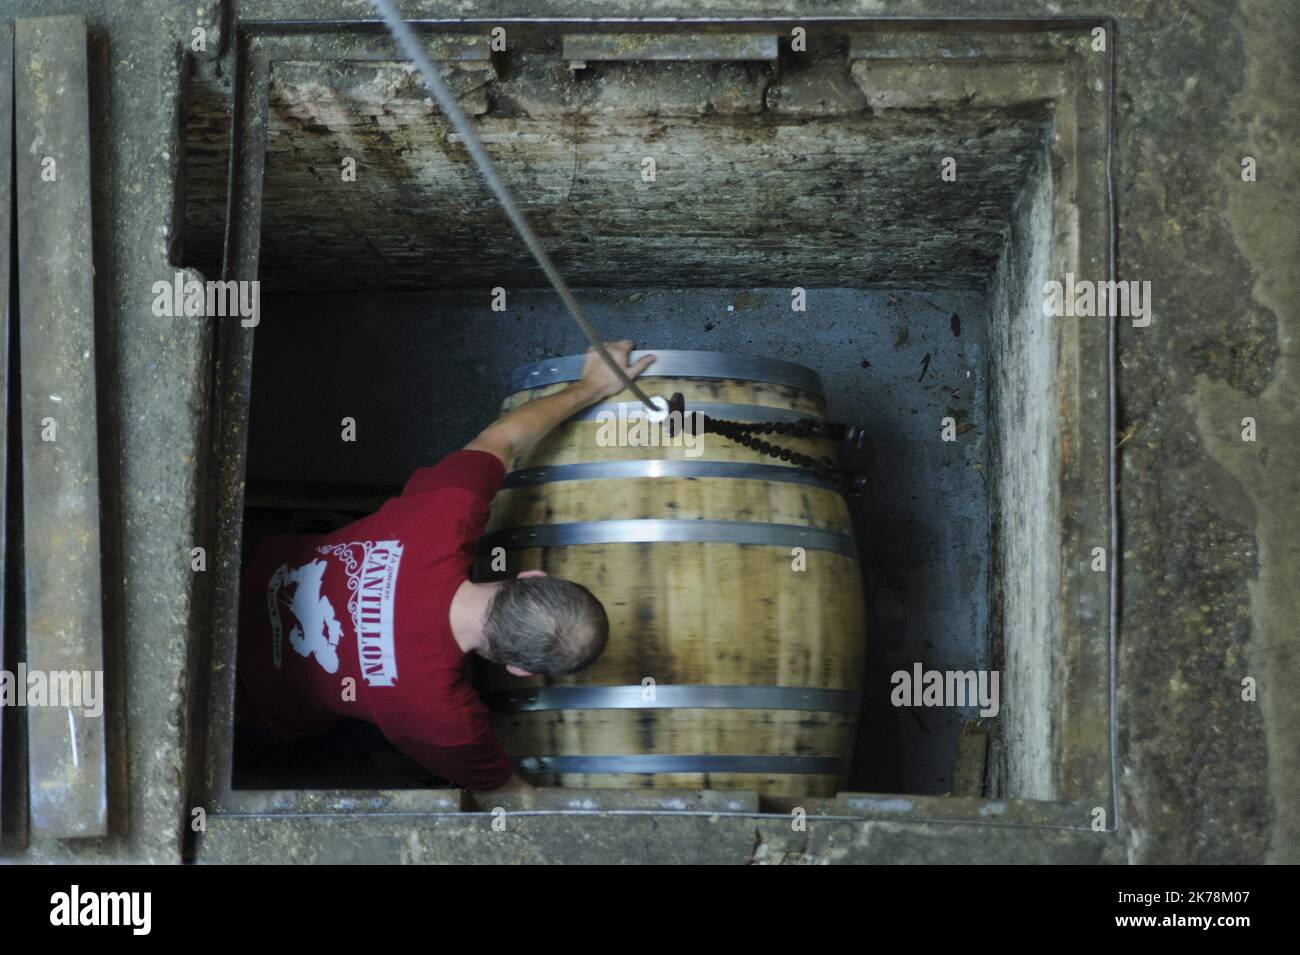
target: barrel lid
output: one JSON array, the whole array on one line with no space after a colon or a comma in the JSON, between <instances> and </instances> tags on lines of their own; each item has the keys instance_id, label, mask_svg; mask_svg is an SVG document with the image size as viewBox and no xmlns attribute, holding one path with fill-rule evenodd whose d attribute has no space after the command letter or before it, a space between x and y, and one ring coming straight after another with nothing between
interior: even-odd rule
<instances>
[{"instance_id":1,"label":"barrel lid","mask_svg":"<svg viewBox=\"0 0 1300 955\"><path fill-rule=\"evenodd\" d=\"M817 372L805 366L781 360L718 352L681 350L634 350L630 356L631 363L648 354L655 354L656 360L645 376L745 380L771 383L796 388L824 398L823 384ZM518 367L511 373L510 386L511 393L561 382L576 381L580 376L585 355L570 355L532 363Z\"/></svg>"}]
</instances>

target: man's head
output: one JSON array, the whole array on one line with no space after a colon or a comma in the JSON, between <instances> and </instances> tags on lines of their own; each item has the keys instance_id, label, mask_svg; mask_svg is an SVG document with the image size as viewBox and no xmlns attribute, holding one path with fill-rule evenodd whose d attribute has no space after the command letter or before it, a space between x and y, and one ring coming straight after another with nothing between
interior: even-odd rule
<instances>
[{"instance_id":1,"label":"man's head","mask_svg":"<svg viewBox=\"0 0 1300 955\"><path fill-rule=\"evenodd\" d=\"M525 571L516 578L499 584L487 608L482 629L488 644L488 656L518 675L540 674L561 675L575 672L588 666L600 656L608 639L608 619L602 604L584 587L571 581L551 577L540 571Z\"/></svg>"}]
</instances>

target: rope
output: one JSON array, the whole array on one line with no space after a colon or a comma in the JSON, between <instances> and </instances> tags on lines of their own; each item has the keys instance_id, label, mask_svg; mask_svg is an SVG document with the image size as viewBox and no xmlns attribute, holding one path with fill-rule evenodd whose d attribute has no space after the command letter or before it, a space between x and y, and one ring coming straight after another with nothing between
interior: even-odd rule
<instances>
[{"instance_id":1,"label":"rope","mask_svg":"<svg viewBox=\"0 0 1300 955\"><path fill-rule=\"evenodd\" d=\"M416 66L443 113L460 135L480 174L495 196L521 238L591 344L623 384L650 411L660 410L611 356L521 211L517 206L510 191L498 175L475 129L407 24L399 15L391 0L373 0L375 8L383 17L392 36L404 53Z\"/></svg>"}]
</instances>

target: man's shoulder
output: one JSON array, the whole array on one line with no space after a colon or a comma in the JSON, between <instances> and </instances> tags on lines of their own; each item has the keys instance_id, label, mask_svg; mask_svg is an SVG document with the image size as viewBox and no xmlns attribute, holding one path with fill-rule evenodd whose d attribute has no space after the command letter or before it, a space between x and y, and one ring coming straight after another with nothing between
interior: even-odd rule
<instances>
[{"instance_id":1,"label":"man's shoulder","mask_svg":"<svg viewBox=\"0 0 1300 955\"><path fill-rule=\"evenodd\" d=\"M267 575L274 570L274 566L294 558L307 549L312 539L304 535L286 532L280 532L266 536L249 550L241 575L251 572Z\"/></svg>"},{"instance_id":2,"label":"man's shoulder","mask_svg":"<svg viewBox=\"0 0 1300 955\"><path fill-rule=\"evenodd\" d=\"M490 501L500 487L505 477L505 467L496 456L481 450L462 449L448 455L435 465L417 470L408 481L402 492L402 498L437 491L453 491L468 492L476 497Z\"/></svg>"}]
</instances>

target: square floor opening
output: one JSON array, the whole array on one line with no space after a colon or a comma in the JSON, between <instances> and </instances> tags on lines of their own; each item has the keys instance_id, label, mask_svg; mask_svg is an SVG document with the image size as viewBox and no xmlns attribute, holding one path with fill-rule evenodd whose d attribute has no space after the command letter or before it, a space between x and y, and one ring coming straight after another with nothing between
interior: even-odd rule
<instances>
[{"instance_id":1,"label":"square floor opening","mask_svg":"<svg viewBox=\"0 0 1300 955\"><path fill-rule=\"evenodd\" d=\"M866 493L849 501L868 621L861 709L845 791L1055 800L1090 792L1105 746L1089 728L1087 746L1070 737L1068 717L1097 707L1091 682L1080 700L1068 586L1079 513L1067 499L1077 415L1062 414L1062 393L1079 392L1079 341L1041 316L1041 284L1079 253L1076 215L1060 205L1080 171L1061 162L1059 88L1026 97L990 88L975 95L904 98L906 53L927 40L910 35L901 53L882 38L831 37L801 58L781 44L772 59L652 62L565 58L565 37L540 31L506 58L471 59L449 70L500 168L606 339L633 338L641 348L703 350L798 363L822 376L830 419L864 426L869 447L843 454L866 474ZM266 139L260 198L261 321L254 334L242 531L245 544L309 511L367 514L418 468L463 445L497 413L514 366L581 351L586 344L549 290L405 63L315 61L294 49L268 64ZM431 786L363 731L348 732L291 762L242 763L236 739L235 789L383 789ZM186 258L215 272L221 240L202 215L224 199L220 108L192 103ZM998 671L1002 690L996 715L965 707L898 707L891 700L896 672ZM357 422L357 442L339 440L343 418ZM1047 42L1036 36L1025 47L1036 65ZM1071 39L1052 49L1068 61ZM955 156L956 181L943 173Z\"/></svg>"}]
</instances>

